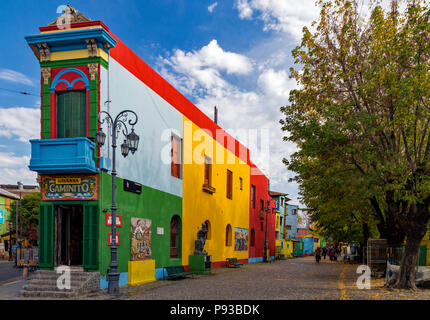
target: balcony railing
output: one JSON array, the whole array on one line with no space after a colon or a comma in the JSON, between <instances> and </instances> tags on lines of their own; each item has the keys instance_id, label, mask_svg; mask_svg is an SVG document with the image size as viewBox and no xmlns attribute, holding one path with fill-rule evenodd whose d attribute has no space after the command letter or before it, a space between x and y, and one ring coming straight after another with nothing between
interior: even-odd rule
<instances>
[{"instance_id":1,"label":"balcony railing","mask_svg":"<svg viewBox=\"0 0 430 320\"><path fill-rule=\"evenodd\" d=\"M30 170L38 172L40 174L60 174L83 173L97 173L98 171L94 159L94 155L95 143L89 139L84 137L77 138L45 139L30 140L31 146L31 157L29 166Z\"/></svg>"}]
</instances>

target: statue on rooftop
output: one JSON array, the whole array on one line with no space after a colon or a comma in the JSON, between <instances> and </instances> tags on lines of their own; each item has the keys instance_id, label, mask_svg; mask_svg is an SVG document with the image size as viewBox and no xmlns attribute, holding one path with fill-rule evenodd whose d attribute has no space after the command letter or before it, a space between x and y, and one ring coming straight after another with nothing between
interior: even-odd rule
<instances>
[{"instance_id":1,"label":"statue on rooftop","mask_svg":"<svg viewBox=\"0 0 430 320\"><path fill-rule=\"evenodd\" d=\"M92 20L86 17L81 13L78 13L78 10L74 8L69 5L66 5L62 11L62 14L57 17L55 21L51 22L48 26L58 25L64 25L68 24L84 22L88 22L92 21Z\"/></svg>"}]
</instances>

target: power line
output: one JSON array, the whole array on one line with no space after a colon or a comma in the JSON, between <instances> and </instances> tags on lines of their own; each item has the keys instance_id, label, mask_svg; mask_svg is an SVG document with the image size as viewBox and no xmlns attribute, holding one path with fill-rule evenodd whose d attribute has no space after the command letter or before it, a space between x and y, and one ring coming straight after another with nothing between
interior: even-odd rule
<instances>
[{"instance_id":1,"label":"power line","mask_svg":"<svg viewBox=\"0 0 430 320\"><path fill-rule=\"evenodd\" d=\"M41 95L38 95L24 91L19 91L10 89L2 88L0 86L0 90L2 90L6 91L20 94L25 95L35 96L39 97Z\"/></svg>"}]
</instances>

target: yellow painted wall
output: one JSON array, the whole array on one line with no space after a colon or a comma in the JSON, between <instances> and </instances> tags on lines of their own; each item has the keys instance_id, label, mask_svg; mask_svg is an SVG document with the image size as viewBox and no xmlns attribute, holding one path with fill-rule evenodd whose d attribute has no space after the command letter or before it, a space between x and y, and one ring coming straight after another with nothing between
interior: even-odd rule
<instances>
[{"instance_id":1,"label":"yellow painted wall","mask_svg":"<svg viewBox=\"0 0 430 320\"><path fill-rule=\"evenodd\" d=\"M145 260L141 261L128 261L128 285L138 285L150 282L155 281L155 276L154 278L155 270L155 260Z\"/></svg>"},{"instance_id":2,"label":"yellow painted wall","mask_svg":"<svg viewBox=\"0 0 430 320\"><path fill-rule=\"evenodd\" d=\"M183 139L183 188L182 255L183 265L189 265L189 255L193 255L198 231L206 220L210 220L211 230L211 238L206 241L204 249L212 256L212 262L223 261L234 256L238 259L248 259L248 251L234 251L234 236L235 228L243 228L249 230L250 182L250 167L232 153L228 151L184 116ZM204 154L212 159L212 186L217 190L212 195L202 190L204 182ZM232 200L227 198L227 169L233 172L233 183ZM226 246L226 227L230 223L232 231L231 246ZM242 190L240 190L239 176L243 179ZM248 233L248 248L250 243ZM230 164L226 161L235 162ZM221 156L224 150L224 157Z\"/></svg>"},{"instance_id":3,"label":"yellow painted wall","mask_svg":"<svg viewBox=\"0 0 430 320\"><path fill-rule=\"evenodd\" d=\"M51 61L67 60L72 59L84 58L88 58L89 57L89 53L87 49L82 49L80 50L76 50L57 52L51 52L50 55ZM109 56L103 49L99 48L97 50L97 55L98 57L102 57L105 61L109 61Z\"/></svg>"}]
</instances>

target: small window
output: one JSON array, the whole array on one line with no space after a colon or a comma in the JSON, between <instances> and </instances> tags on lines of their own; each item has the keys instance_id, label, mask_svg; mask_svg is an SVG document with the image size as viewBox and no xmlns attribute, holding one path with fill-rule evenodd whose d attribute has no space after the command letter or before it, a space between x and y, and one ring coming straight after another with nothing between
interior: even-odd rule
<instances>
[{"instance_id":1,"label":"small window","mask_svg":"<svg viewBox=\"0 0 430 320\"><path fill-rule=\"evenodd\" d=\"M251 185L251 208L255 208L255 186L253 185Z\"/></svg>"},{"instance_id":2,"label":"small window","mask_svg":"<svg viewBox=\"0 0 430 320\"><path fill-rule=\"evenodd\" d=\"M297 213L297 209L292 209L292 215L296 215Z\"/></svg>"},{"instance_id":3,"label":"small window","mask_svg":"<svg viewBox=\"0 0 430 320\"><path fill-rule=\"evenodd\" d=\"M210 157L205 156L205 169L204 184L207 186L211 186L212 180L211 178L212 174L212 161Z\"/></svg>"},{"instance_id":4,"label":"small window","mask_svg":"<svg viewBox=\"0 0 430 320\"><path fill-rule=\"evenodd\" d=\"M170 257L173 258L178 258L179 256L179 218L178 216L174 216L171 220L170 229Z\"/></svg>"},{"instance_id":5,"label":"small window","mask_svg":"<svg viewBox=\"0 0 430 320\"><path fill-rule=\"evenodd\" d=\"M211 240L211 225L209 220L206 220L205 223L207 231L207 235L206 240Z\"/></svg>"},{"instance_id":6,"label":"small window","mask_svg":"<svg viewBox=\"0 0 430 320\"><path fill-rule=\"evenodd\" d=\"M262 222L260 222L260 227L261 231L264 231L264 223Z\"/></svg>"},{"instance_id":7,"label":"small window","mask_svg":"<svg viewBox=\"0 0 430 320\"><path fill-rule=\"evenodd\" d=\"M232 229L230 224L228 224L226 228L226 240L225 245L227 246L231 246L232 244Z\"/></svg>"},{"instance_id":8,"label":"small window","mask_svg":"<svg viewBox=\"0 0 430 320\"><path fill-rule=\"evenodd\" d=\"M182 139L172 134L171 139L171 176L181 179L181 160L182 156L181 155L181 151Z\"/></svg>"},{"instance_id":9,"label":"small window","mask_svg":"<svg viewBox=\"0 0 430 320\"><path fill-rule=\"evenodd\" d=\"M284 204L284 200L285 199L281 198L281 206L285 205Z\"/></svg>"},{"instance_id":10,"label":"small window","mask_svg":"<svg viewBox=\"0 0 430 320\"><path fill-rule=\"evenodd\" d=\"M227 170L227 197L228 199L232 199L232 195L233 181L233 173L229 170Z\"/></svg>"},{"instance_id":11,"label":"small window","mask_svg":"<svg viewBox=\"0 0 430 320\"><path fill-rule=\"evenodd\" d=\"M240 186L240 190L243 190L243 178L241 177L239 177Z\"/></svg>"},{"instance_id":12,"label":"small window","mask_svg":"<svg viewBox=\"0 0 430 320\"><path fill-rule=\"evenodd\" d=\"M250 245L252 247L256 246L255 245L255 230L253 229L251 229Z\"/></svg>"}]
</instances>

